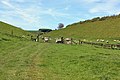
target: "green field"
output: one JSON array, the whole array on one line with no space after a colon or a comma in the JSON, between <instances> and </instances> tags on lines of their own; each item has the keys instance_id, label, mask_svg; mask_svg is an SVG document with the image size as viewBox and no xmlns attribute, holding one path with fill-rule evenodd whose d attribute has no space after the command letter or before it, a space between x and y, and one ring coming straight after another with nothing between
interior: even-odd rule
<instances>
[{"instance_id":1,"label":"green field","mask_svg":"<svg viewBox=\"0 0 120 80\"><path fill-rule=\"evenodd\" d=\"M120 80L120 50L112 50L100 48L96 48L92 46L88 45L70 45L56 44L46 43L42 43L27 41L19 41L15 42L7 41L1 41L0 44L0 79L3 80Z\"/></svg>"}]
</instances>

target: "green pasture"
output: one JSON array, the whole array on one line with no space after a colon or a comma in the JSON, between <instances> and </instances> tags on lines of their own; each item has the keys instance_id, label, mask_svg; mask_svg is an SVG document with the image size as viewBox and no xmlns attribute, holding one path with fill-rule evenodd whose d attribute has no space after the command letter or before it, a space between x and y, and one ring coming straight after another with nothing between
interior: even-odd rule
<instances>
[{"instance_id":1,"label":"green pasture","mask_svg":"<svg viewBox=\"0 0 120 80\"><path fill-rule=\"evenodd\" d=\"M72 45L58 44L46 43L42 43L27 41L0 41L0 79L3 80L120 80L120 50L105 49L101 48L96 48L90 45Z\"/></svg>"}]
</instances>

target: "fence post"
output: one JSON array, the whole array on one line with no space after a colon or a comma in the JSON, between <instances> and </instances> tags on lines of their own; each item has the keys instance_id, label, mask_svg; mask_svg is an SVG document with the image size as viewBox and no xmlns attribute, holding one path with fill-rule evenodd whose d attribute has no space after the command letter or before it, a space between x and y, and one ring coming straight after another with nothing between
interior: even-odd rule
<instances>
[{"instance_id":1,"label":"fence post","mask_svg":"<svg viewBox=\"0 0 120 80\"><path fill-rule=\"evenodd\" d=\"M11 32L11 35L13 35L13 29Z\"/></svg>"}]
</instances>

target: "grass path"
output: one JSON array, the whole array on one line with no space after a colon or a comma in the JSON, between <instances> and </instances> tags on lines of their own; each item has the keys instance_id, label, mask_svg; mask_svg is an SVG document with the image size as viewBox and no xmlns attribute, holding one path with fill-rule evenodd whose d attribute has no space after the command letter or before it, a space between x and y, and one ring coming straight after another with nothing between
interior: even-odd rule
<instances>
[{"instance_id":1,"label":"grass path","mask_svg":"<svg viewBox=\"0 0 120 80\"><path fill-rule=\"evenodd\" d=\"M32 42L22 42L14 43L12 44L8 42L8 47L6 47L6 43L4 44L3 42L2 45L0 47L3 47L1 48L0 59L0 66L1 66L0 70L1 74L0 77L4 78L2 79L5 80L3 79L12 80L18 80L22 78L26 80L38 80L43 78L41 68L40 69L39 64L40 66L42 61L40 57L43 52L45 52L47 44L45 44L41 46L41 44ZM5 50L4 48L5 48L6 48ZM3 52L3 48L4 50ZM6 50L8 51L5 51ZM6 75L8 76L5 76Z\"/></svg>"},{"instance_id":2,"label":"grass path","mask_svg":"<svg viewBox=\"0 0 120 80\"><path fill-rule=\"evenodd\" d=\"M45 52L46 52L47 47L49 47L49 46L45 44L46 45L42 45L42 46L40 49L41 44L40 46L36 46L37 50L32 54L31 55L30 57L31 61L30 59L31 63L28 70L28 75L29 77L30 75L29 80L44 80L43 70L39 68L39 65L43 64L42 63L41 54ZM44 69L44 71L45 71L45 70ZM47 72L46 71L46 73L47 73Z\"/></svg>"}]
</instances>

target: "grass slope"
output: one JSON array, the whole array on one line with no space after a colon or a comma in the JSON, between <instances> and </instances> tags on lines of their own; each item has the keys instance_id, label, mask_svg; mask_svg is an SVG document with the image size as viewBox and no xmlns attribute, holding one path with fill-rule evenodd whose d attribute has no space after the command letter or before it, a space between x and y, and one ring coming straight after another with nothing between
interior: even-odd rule
<instances>
[{"instance_id":1,"label":"grass slope","mask_svg":"<svg viewBox=\"0 0 120 80\"><path fill-rule=\"evenodd\" d=\"M24 35L27 39L28 37L28 35L32 35L32 34L19 28L6 23L0 21L0 40L17 40L15 39L19 40L17 39L23 36Z\"/></svg>"},{"instance_id":2,"label":"grass slope","mask_svg":"<svg viewBox=\"0 0 120 80\"><path fill-rule=\"evenodd\" d=\"M97 48L91 46L83 45L66 45L58 44L40 43L23 41L19 42L12 42L6 41L8 42L0 42L0 79L3 80L120 80L120 50L111 50L107 49Z\"/></svg>"},{"instance_id":3,"label":"grass slope","mask_svg":"<svg viewBox=\"0 0 120 80\"><path fill-rule=\"evenodd\" d=\"M70 37L84 39L84 38L89 39L105 38L106 39L120 39L120 18L116 18L114 19L111 18L106 20L100 21L90 22L84 23L82 24L78 23L71 25L66 28L59 30L53 31L46 35L48 36L59 37L57 36Z\"/></svg>"}]
</instances>

